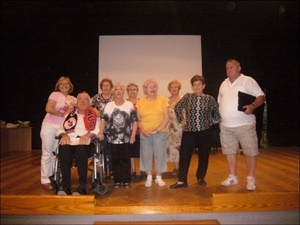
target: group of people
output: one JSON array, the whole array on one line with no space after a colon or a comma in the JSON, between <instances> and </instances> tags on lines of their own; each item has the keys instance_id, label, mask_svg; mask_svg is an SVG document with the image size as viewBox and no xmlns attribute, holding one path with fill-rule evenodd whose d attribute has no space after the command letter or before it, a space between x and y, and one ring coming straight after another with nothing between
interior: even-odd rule
<instances>
[{"instance_id":1,"label":"group of people","mask_svg":"<svg viewBox=\"0 0 300 225\"><path fill-rule=\"evenodd\" d=\"M181 83L177 80L171 81L168 85L170 96L166 98L158 94L158 81L151 79L146 80L142 85L144 96L138 99L139 86L132 82L126 86L120 83L113 84L107 77L100 82L101 93L97 94L91 98L88 93L84 92L79 93L76 98L70 95L74 89L69 77L61 77L57 82L54 91L50 94L46 107L46 115L43 121L41 131L42 146L41 169L41 183L47 189L52 189L51 183L49 179L53 172L52 152L59 144L62 176L62 190L57 194L62 195L75 194L79 195L86 194L88 156L93 146L93 138L97 137L101 141L110 160L108 165L111 178L113 178L115 188L125 187L130 189L130 181L136 177L137 171L135 159L140 157L139 168L141 174L145 179L145 187L151 187L153 182L160 187L165 186L162 175L168 170L167 163L171 162L175 165L172 174L178 176L178 181L169 188L174 189L188 187L188 173L193 152L197 148L198 158L198 165L196 173L197 182L201 186L206 186L205 177L208 169L210 150L213 144L214 126L219 124L220 130L220 141L223 153L226 157L230 175L220 185L225 186L238 185L237 168L237 153L240 144L246 158L248 173L246 190L255 190L256 186L255 176L256 158L259 153L256 129L256 123L253 110L263 104L265 100L265 95L256 81L252 78L241 73L241 65L236 59L229 59L226 63L226 71L227 77L220 86L217 100L211 95L204 93L206 82L204 77L200 75L193 76L190 81L193 92L180 95ZM71 172L72 158L71 154L74 154L79 176L79 186L75 192L71 193ZM243 92L254 96L255 100L244 105L242 111L238 110L238 92ZM127 91L128 99L124 97ZM59 141L54 141L58 135Z\"/></svg>"}]
</instances>

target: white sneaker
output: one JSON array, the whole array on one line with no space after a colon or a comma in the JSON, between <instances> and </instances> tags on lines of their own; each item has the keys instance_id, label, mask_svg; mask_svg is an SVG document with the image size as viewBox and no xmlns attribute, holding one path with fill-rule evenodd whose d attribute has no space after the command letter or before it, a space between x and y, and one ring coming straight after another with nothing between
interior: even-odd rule
<instances>
[{"instance_id":1,"label":"white sneaker","mask_svg":"<svg viewBox=\"0 0 300 225\"><path fill-rule=\"evenodd\" d=\"M165 182L161 179L155 179L155 183L159 186L161 186L159 187L165 186Z\"/></svg>"},{"instance_id":2,"label":"white sneaker","mask_svg":"<svg viewBox=\"0 0 300 225\"><path fill-rule=\"evenodd\" d=\"M227 179L222 182L221 183L222 186L230 186L238 184L238 180L237 176L232 175L230 174L227 178Z\"/></svg>"},{"instance_id":3,"label":"white sneaker","mask_svg":"<svg viewBox=\"0 0 300 225\"><path fill-rule=\"evenodd\" d=\"M57 195L60 196L66 196L68 194L64 191L58 191Z\"/></svg>"},{"instance_id":4,"label":"white sneaker","mask_svg":"<svg viewBox=\"0 0 300 225\"><path fill-rule=\"evenodd\" d=\"M248 190L252 191L256 189L255 182L255 178L250 176L247 176L247 187L246 185L247 190Z\"/></svg>"},{"instance_id":5,"label":"white sneaker","mask_svg":"<svg viewBox=\"0 0 300 225\"><path fill-rule=\"evenodd\" d=\"M73 197L74 196L78 196L81 195L79 192L76 191L72 192Z\"/></svg>"},{"instance_id":6,"label":"white sneaker","mask_svg":"<svg viewBox=\"0 0 300 225\"><path fill-rule=\"evenodd\" d=\"M152 179L150 180L151 179L147 179L145 183L145 187L151 187L152 185Z\"/></svg>"}]
</instances>

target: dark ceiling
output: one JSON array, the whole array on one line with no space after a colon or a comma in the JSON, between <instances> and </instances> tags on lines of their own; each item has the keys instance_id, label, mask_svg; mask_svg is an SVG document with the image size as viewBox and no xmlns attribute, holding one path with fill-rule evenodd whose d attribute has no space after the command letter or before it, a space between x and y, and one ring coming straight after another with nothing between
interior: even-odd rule
<instances>
[{"instance_id":1,"label":"dark ceiling","mask_svg":"<svg viewBox=\"0 0 300 225\"><path fill-rule=\"evenodd\" d=\"M279 47L284 43L292 46L299 41L299 3L295 1L66 1L1 1L1 64L3 73L17 69L14 65L16 61L24 65L24 72L27 68L39 67L43 68L47 67L51 69L61 67L61 71L70 71L72 66L79 71L81 67L97 69L98 35L127 35L136 34L141 35L158 34L162 35L183 34L201 35L204 53L210 58L213 51L231 52L234 45L229 43L239 42L245 52L252 52L251 58L256 57L263 52L267 53L266 58L274 58L275 45ZM239 52L235 57L241 57Z\"/></svg>"},{"instance_id":2,"label":"dark ceiling","mask_svg":"<svg viewBox=\"0 0 300 225\"><path fill-rule=\"evenodd\" d=\"M299 3L296 1L1 1L1 29L7 30L4 36L8 33L24 34L42 38L42 36L46 34L52 38L71 37L75 34L82 36L97 34L181 34L191 34L205 32L209 31L218 33L232 31L238 32L255 31L263 33L268 32L272 32L295 28L299 21Z\"/></svg>"}]
</instances>

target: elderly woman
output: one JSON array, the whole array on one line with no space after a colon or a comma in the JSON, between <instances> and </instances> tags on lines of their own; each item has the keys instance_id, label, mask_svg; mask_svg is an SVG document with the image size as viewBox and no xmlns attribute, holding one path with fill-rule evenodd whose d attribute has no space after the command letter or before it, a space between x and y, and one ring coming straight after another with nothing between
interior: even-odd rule
<instances>
[{"instance_id":1,"label":"elderly woman","mask_svg":"<svg viewBox=\"0 0 300 225\"><path fill-rule=\"evenodd\" d=\"M99 84L101 92L94 95L91 99L91 105L96 108L99 112L100 116L102 115L105 107L107 103L112 101L114 100L114 96L112 92L112 90L114 86L112 80L108 78L103 78ZM108 159L108 164L106 160L104 161L105 167L105 171L106 173L108 169L110 178L114 178L113 171L112 160L112 156L108 143L107 138L106 138L101 142L102 144L105 159L109 158ZM104 132L105 138L107 134L105 130Z\"/></svg>"},{"instance_id":2,"label":"elderly woman","mask_svg":"<svg viewBox=\"0 0 300 225\"><path fill-rule=\"evenodd\" d=\"M112 101L107 103L102 114L101 119L100 131L98 135L100 140L104 140L104 131L107 130L107 137L109 145L112 155L112 165L114 169L114 178L115 188L119 188L122 184L126 188L130 188L130 179L131 181L130 172L130 160L131 144L135 143L135 138L137 127L137 114L135 109L133 103L124 99L124 95L126 91L125 86L120 83L114 84L113 93L116 98Z\"/></svg>"},{"instance_id":3,"label":"elderly woman","mask_svg":"<svg viewBox=\"0 0 300 225\"><path fill-rule=\"evenodd\" d=\"M192 155L195 147L198 149L198 165L196 175L199 186L207 186L206 182L204 179L206 175L209 161L209 156L213 138L213 125L218 123L220 119L220 116L217 103L213 96L204 93L204 89L206 85L206 82L204 77L200 75L196 75L191 78L191 82L193 93L188 93L183 96L176 105L174 110L179 123L185 120L181 142L179 164L178 182L169 187L173 189L188 187L187 178Z\"/></svg>"},{"instance_id":4,"label":"elderly woman","mask_svg":"<svg viewBox=\"0 0 300 225\"><path fill-rule=\"evenodd\" d=\"M46 110L46 114L43 120L40 132L40 136L42 141L41 174L41 182L44 188L48 190L53 189L49 177L53 174L53 170L54 160L53 153L57 146L57 142L53 140L55 140L56 132L59 128L60 124L64 121L64 117L73 111L76 104L76 99L74 96L70 95L73 91L74 87L69 77L62 76L57 81L53 92L49 95L45 109Z\"/></svg>"},{"instance_id":5,"label":"elderly woman","mask_svg":"<svg viewBox=\"0 0 300 225\"><path fill-rule=\"evenodd\" d=\"M181 145L182 131L182 126L184 125L185 121L184 119L182 122L183 123L179 123L176 116L174 109L175 106L181 98L182 97L179 93L181 88L181 83L177 80L172 80L168 85L168 89L170 93L170 96L168 97L170 108L170 120L168 124L168 128L169 136L167 151L168 155L168 162L172 162L174 165L174 169L172 173L174 175L178 175L179 167L179 150Z\"/></svg>"},{"instance_id":6,"label":"elderly woman","mask_svg":"<svg viewBox=\"0 0 300 225\"><path fill-rule=\"evenodd\" d=\"M135 141L131 147L132 147L131 152L131 179L135 179L136 177L136 159L139 159L140 157L140 139L139 130L137 130L136 134ZM138 101L139 100L138 95L139 87L137 84L133 83L129 83L126 88L127 92L128 98L127 100L133 103L136 109L137 100ZM140 175L141 173L141 178L146 179L147 176L145 172L141 170Z\"/></svg>"},{"instance_id":7,"label":"elderly woman","mask_svg":"<svg viewBox=\"0 0 300 225\"><path fill-rule=\"evenodd\" d=\"M156 175L155 183L159 186L165 186L165 183L162 178L161 174L167 171L167 144L168 140L167 125L169 121L169 106L168 102L166 98L157 94L158 88L158 83L152 79L147 79L143 84L143 90L145 95L137 102L137 110L139 122L138 125L140 132L140 171L147 171L147 178L145 184L146 187L152 187L152 161L154 156Z\"/></svg>"}]
</instances>

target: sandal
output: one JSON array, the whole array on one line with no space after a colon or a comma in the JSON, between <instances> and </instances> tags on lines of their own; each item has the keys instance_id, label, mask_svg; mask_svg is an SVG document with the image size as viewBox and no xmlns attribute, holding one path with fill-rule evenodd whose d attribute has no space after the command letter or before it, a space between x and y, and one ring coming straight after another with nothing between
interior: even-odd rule
<instances>
[{"instance_id":1,"label":"sandal","mask_svg":"<svg viewBox=\"0 0 300 225\"><path fill-rule=\"evenodd\" d=\"M52 190L53 188L51 184L52 183L44 183L46 184L42 184L44 188L48 190Z\"/></svg>"}]
</instances>

